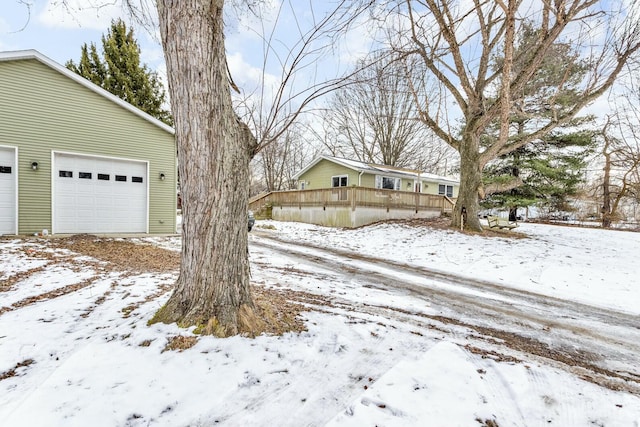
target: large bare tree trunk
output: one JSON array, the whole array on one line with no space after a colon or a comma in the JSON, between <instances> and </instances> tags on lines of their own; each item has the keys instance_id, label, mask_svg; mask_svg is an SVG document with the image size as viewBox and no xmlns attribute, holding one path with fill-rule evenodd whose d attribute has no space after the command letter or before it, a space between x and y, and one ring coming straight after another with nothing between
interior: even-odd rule
<instances>
[{"instance_id":1,"label":"large bare tree trunk","mask_svg":"<svg viewBox=\"0 0 640 427\"><path fill-rule=\"evenodd\" d=\"M249 185L249 163L255 148L255 140L247 126L238 120L232 108L226 62L223 29L223 0L186 0L182 1L158 0L157 4L161 34L165 55L176 137L183 206L183 240L180 273L175 290L165 306L156 315L153 320L168 323L177 322L180 326L199 325L204 333L226 336L242 333L252 333L255 320L250 292L248 255L247 212Z\"/></svg>"},{"instance_id":2,"label":"large bare tree trunk","mask_svg":"<svg viewBox=\"0 0 640 427\"><path fill-rule=\"evenodd\" d=\"M452 217L452 225L456 227L463 226L464 229L476 231L483 230L478 217L479 209L479 191L482 187L482 166L480 162L478 151L479 137L471 134L465 136L466 143L460 146L460 184L458 196Z\"/></svg>"},{"instance_id":3,"label":"large bare tree trunk","mask_svg":"<svg viewBox=\"0 0 640 427\"><path fill-rule=\"evenodd\" d=\"M603 187L603 204L601 208L602 218L602 228L610 228L612 223L611 206L610 178L611 164L611 153L608 152L608 143L605 143L603 151L605 162L604 168Z\"/></svg>"}]
</instances>

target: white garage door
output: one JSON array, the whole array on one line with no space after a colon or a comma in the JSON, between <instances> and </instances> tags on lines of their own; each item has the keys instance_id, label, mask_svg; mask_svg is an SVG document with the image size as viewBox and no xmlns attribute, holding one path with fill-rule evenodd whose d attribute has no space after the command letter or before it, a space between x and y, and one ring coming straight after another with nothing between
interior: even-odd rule
<instances>
[{"instance_id":1,"label":"white garage door","mask_svg":"<svg viewBox=\"0 0 640 427\"><path fill-rule=\"evenodd\" d=\"M53 169L53 199L54 233L130 233L147 232L148 187L147 182L147 162L142 162L68 154L54 153Z\"/></svg>"},{"instance_id":2,"label":"white garage door","mask_svg":"<svg viewBox=\"0 0 640 427\"><path fill-rule=\"evenodd\" d=\"M16 151L14 148L6 147L0 147L0 235L7 234L16 234L16 192L17 184Z\"/></svg>"}]
</instances>

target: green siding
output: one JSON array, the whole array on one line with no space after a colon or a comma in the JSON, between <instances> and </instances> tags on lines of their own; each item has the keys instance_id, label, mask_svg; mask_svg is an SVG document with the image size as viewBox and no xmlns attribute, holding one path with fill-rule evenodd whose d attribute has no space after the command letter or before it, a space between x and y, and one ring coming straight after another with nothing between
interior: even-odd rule
<instances>
[{"instance_id":1,"label":"green siding","mask_svg":"<svg viewBox=\"0 0 640 427\"><path fill-rule=\"evenodd\" d=\"M371 174L363 174L361 179L362 187L371 188L375 188L375 175Z\"/></svg>"},{"instance_id":2,"label":"green siding","mask_svg":"<svg viewBox=\"0 0 640 427\"><path fill-rule=\"evenodd\" d=\"M335 163L322 159L312 168L300 176L299 181L309 182L305 189L320 189L332 187L332 177L346 175L348 176L348 186L357 186L359 172Z\"/></svg>"},{"instance_id":3,"label":"green siding","mask_svg":"<svg viewBox=\"0 0 640 427\"><path fill-rule=\"evenodd\" d=\"M440 184L444 185L449 186L453 185L453 198L457 198L459 191L459 185L448 182L429 181L425 183L429 186L423 189L424 194L425 193L437 195L439 194L439 186Z\"/></svg>"},{"instance_id":4,"label":"green siding","mask_svg":"<svg viewBox=\"0 0 640 427\"><path fill-rule=\"evenodd\" d=\"M0 145L18 146L19 212L19 234L28 234L45 228L51 230L51 172L52 152L57 151L145 161L149 161L149 233L173 233L176 229L176 161L174 136L170 133L84 86L35 59L24 60L0 61L0 92L2 99L0 106ZM37 161L39 165L37 172L31 169L31 161ZM162 182L158 177L162 171L167 178Z\"/></svg>"},{"instance_id":5,"label":"green siding","mask_svg":"<svg viewBox=\"0 0 640 427\"><path fill-rule=\"evenodd\" d=\"M365 173L359 178L359 172L328 160L323 159L299 177L299 181L310 182L305 188L309 190L314 189L331 188L331 177L339 175L348 175L348 186L358 185L368 188L375 188L375 174ZM422 189L422 193L438 195L438 188L439 182L421 179L423 184ZM401 178L400 191L414 191L414 179ZM454 197L458 196L459 185L454 185ZM383 176L395 176L392 174L380 174ZM450 182L445 185L451 185ZM300 189L300 184L297 188Z\"/></svg>"},{"instance_id":6,"label":"green siding","mask_svg":"<svg viewBox=\"0 0 640 427\"><path fill-rule=\"evenodd\" d=\"M438 183L436 182L427 181L423 181L423 186L422 191L427 194L438 195Z\"/></svg>"}]
</instances>

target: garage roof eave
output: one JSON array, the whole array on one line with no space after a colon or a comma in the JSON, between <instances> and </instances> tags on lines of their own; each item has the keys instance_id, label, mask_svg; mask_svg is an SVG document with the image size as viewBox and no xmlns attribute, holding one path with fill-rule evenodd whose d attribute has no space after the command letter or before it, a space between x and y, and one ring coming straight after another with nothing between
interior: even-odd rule
<instances>
[{"instance_id":1,"label":"garage roof eave","mask_svg":"<svg viewBox=\"0 0 640 427\"><path fill-rule=\"evenodd\" d=\"M44 64L67 77L115 103L173 135L175 134L175 129L123 100L79 75L47 57L36 50L31 49L29 50L8 51L0 52L0 62L5 61L25 60L34 59Z\"/></svg>"}]
</instances>

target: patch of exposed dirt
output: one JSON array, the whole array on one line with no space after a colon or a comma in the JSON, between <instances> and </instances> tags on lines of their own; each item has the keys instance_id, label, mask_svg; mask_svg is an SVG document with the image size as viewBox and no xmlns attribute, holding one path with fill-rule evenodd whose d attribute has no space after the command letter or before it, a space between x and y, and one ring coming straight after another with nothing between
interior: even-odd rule
<instances>
[{"instance_id":1,"label":"patch of exposed dirt","mask_svg":"<svg viewBox=\"0 0 640 427\"><path fill-rule=\"evenodd\" d=\"M252 286L252 294L256 308L256 313L266 324L265 333L275 335L281 335L288 332L301 332L307 330L301 317L302 312L313 310L312 306L324 305L327 306L331 304L328 299L321 296L304 292L287 289L283 289L269 288L261 286Z\"/></svg>"},{"instance_id":2,"label":"patch of exposed dirt","mask_svg":"<svg viewBox=\"0 0 640 427\"><path fill-rule=\"evenodd\" d=\"M5 313L11 311L33 304L37 302L51 299L66 295L86 287L93 283L96 279L96 275L77 283L65 286L61 288L57 288L48 292L23 299L14 303L10 306L6 307L0 307L0 315Z\"/></svg>"},{"instance_id":3,"label":"patch of exposed dirt","mask_svg":"<svg viewBox=\"0 0 640 427\"><path fill-rule=\"evenodd\" d=\"M491 419L487 419L483 420L479 418L474 419L479 423L481 427L499 427L499 425L496 421Z\"/></svg>"},{"instance_id":4,"label":"patch of exposed dirt","mask_svg":"<svg viewBox=\"0 0 640 427\"><path fill-rule=\"evenodd\" d=\"M162 273L175 272L179 269L180 253L160 248L150 244L139 244L123 239L102 238L92 235L76 235L68 237L51 239L38 239L39 243L45 242L53 249L66 250L95 259L97 262L78 260L76 255L60 255L60 251L34 251L28 255L50 260L47 266L30 270L12 277L11 286L57 263L64 263L67 268L81 270L90 265L93 269L105 271L124 272L124 277L139 273ZM301 316L302 312L311 310L313 306L329 305L328 300L317 295L285 289L252 285L252 294L256 308L256 314L266 323L264 332L268 334L279 335L289 332L300 332L306 329ZM99 276L94 276L89 279L19 301L8 307L0 307L0 314L42 301L65 295L90 285ZM140 301L128 305L122 309L122 315L126 318L136 309L143 304L154 300L172 290L174 284L162 284L157 290ZM94 305L82 312L81 317L86 318L109 296L117 283L113 283L110 290L95 300Z\"/></svg>"},{"instance_id":5,"label":"patch of exposed dirt","mask_svg":"<svg viewBox=\"0 0 640 427\"><path fill-rule=\"evenodd\" d=\"M112 270L123 270L133 272L168 272L178 270L180 262L180 253L164 249L148 244L140 244L121 239L100 238L92 235L74 235L74 236L51 240L51 244L55 247L68 249L76 253L108 262Z\"/></svg>"},{"instance_id":6,"label":"patch of exposed dirt","mask_svg":"<svg viewBox=\"0 0 640 427\"><path fill-rule=\"evenodd\" d=\"M169 338L167 343L162 352L169 351L176 351L176 350L181 352L190 348L194 346L198 342L198 337L194 336L187 336L177 335Z\"/></svg>"},{"instance_id":7,"label":"patch of exposed dirt","mask_svg":"<svg viewBox=\"0 0 640 427\"><path fill-rule=\"evenodd\" d=\"M32 359L27 359L18 363L12 368L7 371L0 373L0 381L13 377L17 376L17 370L20 368L29 366L36 362Z\"/></svg>"},{"instance_id":8,"label":"patch of exposed dirt","mask_svg":"<svg viewBox=\"0 0 640 427\"><path fill-rule=\"evenodd\" d=\"M105 239L90 235L78 235L54 241L56 245L99 260L108 261L112 270L123 270L139 272L170 272L179 270L180 254L148 244L139 244L120 239ZM252 286L252 293L258 316L266 322L266 333L270 334L281 335L288 332L299 332L305 330L304 322L300 316L301 312L310 310L307 305L327 305L328 301L319 296L287 289L268 288L260 286ZM127 317L134 310L142 304L155 299L171 290L172 284L159 287L158 291L148 296L145 300L128 306L123 309L123 317Z\"/></svg>"},{"instance_id":9,"label":"patch of exposed dirt","mask_svg":"<svg viewBox=\"0 0 640 427\"><path fill-rule=\"evenodd\" d=\"M433 218L416 218L408 219L386 220L365 225L356 228L364 228L382 224L399 224L411 227L422 227L462 233L468 235L480 235L486 237L514 238L515 239L528 238L528 236L522 233L512 230L494 229L485 226L482 232L462 231L451 226L451 219L447 217L437 217Z\"/></svg>"},{"instance_id":10,"label":"patch of exposed dirt","mask_svg":"<svg viewBox=\"0 0 640 427\"><path fill-rule=\"evenodd\" d=\"M0 281L0 292L5 292L11 290L16 283L26 279L32 275L36 274L43 271L50 266L47 263L46 265L39 267L34 268L29 270L16 273L8 276L7 278Z\"/></svg>"}]
</instances>

